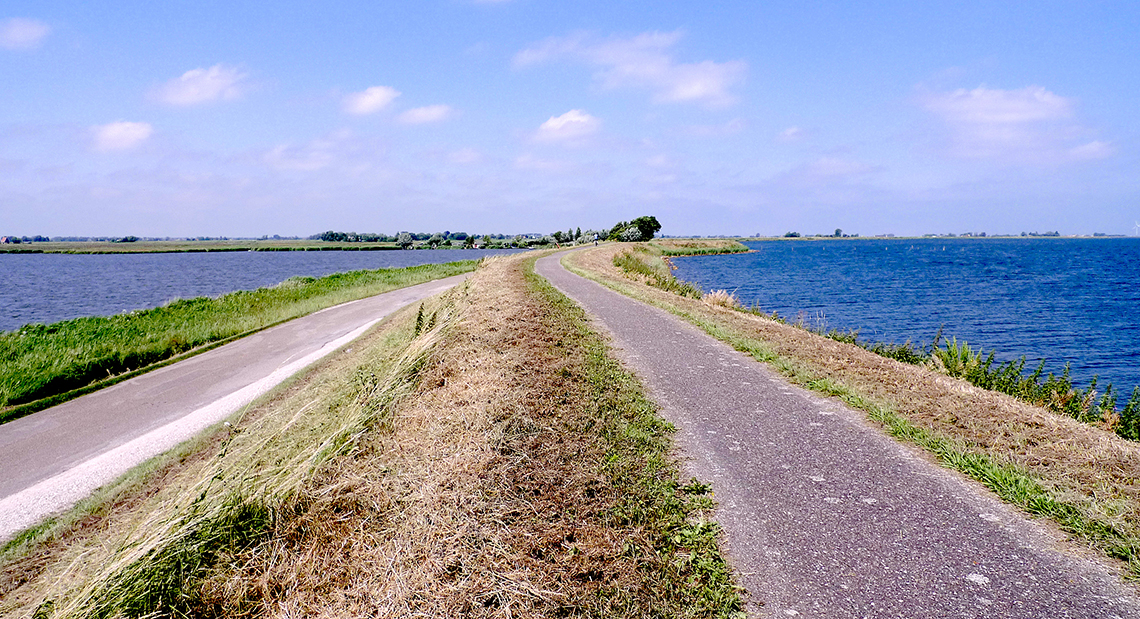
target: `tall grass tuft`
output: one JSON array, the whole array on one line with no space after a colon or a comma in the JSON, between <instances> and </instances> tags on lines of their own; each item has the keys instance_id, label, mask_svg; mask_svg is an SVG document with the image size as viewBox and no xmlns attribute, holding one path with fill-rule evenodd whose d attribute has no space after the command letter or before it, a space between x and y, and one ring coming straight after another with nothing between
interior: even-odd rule
<instances>
[{"instance_id":1,"label":"tall grass tuft","mask_svg":"<svg viewBox=\"0 0 1140 619\"><path fill-rule=\"evenodd\" d=\"M341 273L319 278L293 277L276 286L230 293L216 298L203 297L174 301L164 306L105 317L86 317L48 325L29 324L16 331L0 333L0 408L24 404L59 395L160 362L185 352L235 338L330 306L399 288L474 270L475 260L395 269L365 270ZM0 422L12 416L0 414Z\"/></svg>"},{"instance_id":2,"label":"tall grass tuft","mask_svg":"<svg viewBox=\"0 0 1140 619\"><path fill-rule=\"evenodd\" d=\"M648 260L655 257L650 254L652 250L643 246L638 246L629 251L619 253L614 256L613 264L627 273L639 275L649 285L686 297L698 299L702 298L703 293L699 287L693 284L676 279L671 273L667 265L657 255L656 259L661 265L650 265Z\"/></svg>"}]
</instances>

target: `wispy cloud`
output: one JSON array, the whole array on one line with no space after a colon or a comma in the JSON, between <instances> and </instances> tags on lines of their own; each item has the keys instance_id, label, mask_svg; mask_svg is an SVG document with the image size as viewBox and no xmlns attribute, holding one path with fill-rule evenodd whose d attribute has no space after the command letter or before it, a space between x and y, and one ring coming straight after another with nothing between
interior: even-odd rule
<instances>
[{"instance_id":1,"label":"wispy cloud","mask_svg":"<svg viewBox=\"0 0 1140 619\"><path fill-rule=\"evenodd\" d=\"M91 127L95 150L103 152L129 150L139 146L153 134L153 127L149 123L141 122L118 121L111 123Z\"/></svg>"},{"instance_id":2,"label":"wispy cloud","mask_svg":"<svg viewBox=\"0 0 1140 619\"><path fill-rule=\"evenodd\" d=\"M424 124L440 122L445 120L452 116L453 110L450 106L443 104L439 104L410 109L400 114L398 118L399 122L406 124Z\"/></svg>"},{"instance_id":3,"label":"wispy cloud","mask_svg":"<svg viewBox=\"0 0 1140 619\"><path fill-rule=\"evenodd\" d=\"M601 121L595 117L578 109L573 109L561 115L552 117L540 125L534 136L535 141L546 142L567 142L572 143L579 142L594 134L600 129Z\"/></svg>"},{"instance_id":4,"label":"wispy cloud","mask_svg":"<svg viewBox=\"0 0 1140 619\"><path fill-rule=\"evenodd\" d=\"M11 50L24 50L38 48L43 40L51 31L51 27L44 22L35 19L21 18L11 18L0 21L0 48Z\"/></svg>"},{"instance_id":5,"label":"wispy cloud","mask_svg":"<svg viewBox=\"0 0 1140 619\"><path fill-rule=\"evenodd\" d=\"M247 74L238 68L220 64L207 68L198 68L186 72L179 77L170 80L155 90L153 94L156 99L169 105L180 106L192 106L222 100L230 100L238 98L244 94Z\"/></svg>"},{"instance_id":6,"label":"wispy cloud","mask_svg":"<svg viewBox=\"0 0 1140 619\"><path fill-rule=\"evenodd\" d=\"M605 88L642 88L651 90L654 102L693 102L715 107L729 106L738 100L729 90L743 80L748 66L741 60L723 62L706 61L691 63L680 63L673 58L672 49L682 36L680 32L665 33L651 32L628 38L615 37L602 40L584 33L548 39L530 48L520 51L514 58L515 67L525 67L563 59L572 59L585 62L598 68L594 78Z\"/></svg>"},{"instance_id":7,"label":"wispy cloud","mask_svg":"<svg viewBox=\"0 0 1140 619\"><path fill-rule=\"evenodd\" d=\"M1088 132L1074 120L1076 100L1055 94L1040 86L1031 86L1019 89L996 89L980 86L971 90L962 89L946 92L920 92L919 101L923 107L941 120L948 132L950 155L967 158L998 159L1014 162L1051 162L1109 157L1114 151L1108 143L1097 141L1080 144L1082 135Z\"/></svg>"},{"instance_id":8,"label":"wispy cloud","mask_svg":"<svg viewBox=\"0 0 1140 619\"><path fill-rule=\"evenodd\" d=\"M351 93L344 98L344 110L350 114L359 115L368 115L380 111L389 105L394 99L402 94L395 89L387 86L372 86L360 92Z\"/></svg>"},{"instance_id":9,"label":"wispy cloud","mask_svg":"<svg viewBox=\"0 0 1140 619\"><path fill-rule=\"evenodd\" d=\"M803 129L797 126L791 126L778 133L776 137L776 141L784 143L797 142L804 138L805 132Z\"/></svg>"}]
</instances>

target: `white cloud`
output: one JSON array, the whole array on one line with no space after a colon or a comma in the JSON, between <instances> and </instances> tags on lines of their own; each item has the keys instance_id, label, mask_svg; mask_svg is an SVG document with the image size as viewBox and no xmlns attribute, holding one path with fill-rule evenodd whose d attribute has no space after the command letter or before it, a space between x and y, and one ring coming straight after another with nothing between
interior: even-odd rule
<instances>
[{"instance_id":1,"label":"white cloud","mask_svg":"<svg viewBox=\"0 0 1140 619\"><path fill-rule=\"evenodd\" d=\"M979 87L971 90L961 89L949 92L921 93L919 99L922 106L941 120L948 132L949 154L957 157L996 160L1009 163L1049 163L1104 158L1114 153L1109 144L1100 141L1073 143L1089 132L1075 121L1075 101L1036 86L1008 90Z\"/></svg>"},{"instance_id":2,"label":"white cloud","mask_svg":"<svg viewBox=\"0 0 1140 619\"><path fill-rule=\"evenodd\" d=\"M601 121L595 117L578 109L573 109L561 115L550 118L541 124L535 135L535 140L545 142L574 142L583 140L599 130Z\"/></svg>"},{"instance_id":3,"label":"white cloud","mask_svg":"<svg viewBox=\"0 0 1140 619\"><path fill-rule=\"evenodd\" d=\"M190 106L220 100L233 100L243 95L247 75L238 68L217 64L207 69L199 68L188 71L179 77L168 81L154 92L155 98L164 103L177 106Z\"/></svg>"},{"instance_id":4,"label":"white cloud","mask_svg":"<svg viewBox=\"0 0 1140 619\"><path fill-rule=\"evenodd\" d=\"M1116 151L1110 143L1099 141L1094 141L1075 147L1069 150L1069 154L1073 160L1088 160L1103 159L1112 156Z\"/></svg>"},{"instance_id":5,"label":"white cloud","mask_svg":"<svg viewBox=\"0 0 1140 619\"><path fill-rule=\"evenodd\" d=\"M403 112L398 118L399 121L406 124L422 124L438 122L445 120L451 116L453 111L450 106L443 104L414 108Z\"/></svg>"},{"instance_id":6,"label":"white cloud","mask_svg":"<svg viewBox=\"0 0 1140 619\"><path fill-rule=\"evenodd\" d=\"M153 134L153 127L147 122L138 122L118 121L112 123L90 127L94 140L94 149L101 151L112 151L127 150L137 147L147 140Z\"/></svg>"},{"instance_id":7,"label":"white cloud","mask_svg":"<svg viewBox=\"0 0 1140 619\"><path fill-rule=\"evenodd\" d=\"M793 126L785 129L776 136L776 141L785 143L798 141L804 137L804 130L797 126Z\"/></svg>"},{"instance_id":8,"label":"white cloud","mask_svg":"<svg viewBox=\"0 0 1140 619\"><path fill-rule=\"evenodd\" d=\"M681 37L680 32L664 33L653 32L626 38L611 38L602 42L584 34L552 38L515 55L515 66L524 67L566 58L576 59L598 67L595 77L605 88L643 88L651 90L654 102L695 102L715 107L727 106L736 102L736 97L730 93L730 88L743 80L748 67L744 61L679 63L674 60L671 49Z\"/></svg>"},{"instance_id":9,"label":"white cloud","mask_svg":"<svg viewBox=\"0 0 1140 619\"><path fill-rule=\"evenodd\" d=\"M393 88L386 86L372 86L363 91L349 94L344 99L344 108L346 112L356 115L366 115L374 113L388 106L394 99L402 94Z\"/></svg>"},{"instance_id":10,"label":"white cloud","mask_svg":"<svg viewBox=\"0 0 1140 619\"><path fill-rule=\"evenodd\" d=\"M39 20L23 18L10 18L0 22L0 47L11 50L33 49L38 47L42 41L51 31L51 26Z\"/></svg>"},{"instance_id":11,"label":"white cloud","mask_svg":"<svg viewBox=\"0 0 1140 619\"><path fill-rule=\"evenodd\" d=\"M1048 91L1042 87L1032 86L1015 90L989 89L981 86L972 90L960 89L947 93L932 94L926 98L926 108L953 122L976 124L1015 124L1058 119L1069 117L1072 112L1072 101Z\"/></svg>"}]
</instances>

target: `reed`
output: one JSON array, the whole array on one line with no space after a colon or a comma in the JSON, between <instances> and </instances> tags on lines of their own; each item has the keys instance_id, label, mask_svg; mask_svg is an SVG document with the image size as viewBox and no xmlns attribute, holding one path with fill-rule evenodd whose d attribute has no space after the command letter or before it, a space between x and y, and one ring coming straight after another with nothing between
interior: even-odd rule
<instances>
[{"instance_id":1,"label":"reed","mask_svg":"<svg viewBox=\"0 0 1140 619\"><path fill-rule=\"evenodd\" d=\"M319 278L294 277L276 286L235 292L213 298L205 297L177 300L160 307L103 317L87 317L50 324L31 324L10 332L0 333L0 407L12 407L0 412L0 423L27 413L32 404L151 366L184 353L198 350L331 306L399 288L474 270L475 260L395 269L365 270L339 273Z\"/></svg>"}]
</instances>

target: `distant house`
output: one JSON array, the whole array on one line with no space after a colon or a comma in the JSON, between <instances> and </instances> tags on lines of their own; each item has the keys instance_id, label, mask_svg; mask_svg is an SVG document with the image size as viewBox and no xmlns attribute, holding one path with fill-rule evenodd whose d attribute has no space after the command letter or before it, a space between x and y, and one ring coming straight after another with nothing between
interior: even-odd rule
<instances>
[{"instance_id":1,"label":"distant house","mask_svg":"<svg viewBox=\"0 0 1140 619\"><path fill-rule=\"evenodd\" d=\"M20 237L15 237L4 236L0 238L0 244L12 244L20 242Z\"/></svg>"}]
</instances>

